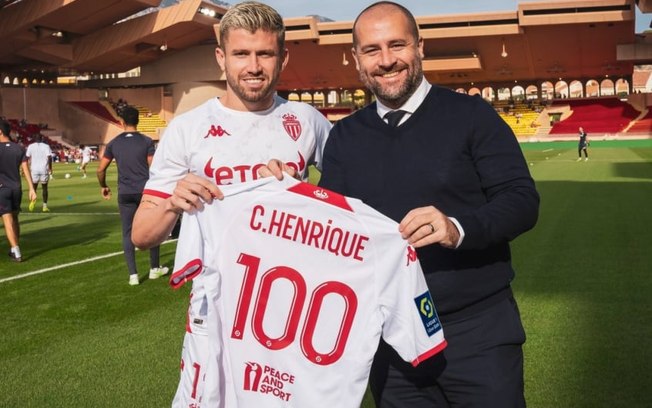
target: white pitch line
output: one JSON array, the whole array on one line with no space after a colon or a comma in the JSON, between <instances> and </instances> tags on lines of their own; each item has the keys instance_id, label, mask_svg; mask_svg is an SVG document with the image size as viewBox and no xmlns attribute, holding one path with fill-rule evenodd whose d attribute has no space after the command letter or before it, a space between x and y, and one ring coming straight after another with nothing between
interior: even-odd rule
<instances>
[{"instance_id":1,"label":"white pitch line","mask_svg":"<svg viewBox=\"0 0 652 408\"><path fill-rule=\"evenodd\" d=\"M52 271L82 264L115 256L120 255L124 253L124 251L119 251L86 259L46 268L6 278L0 279L0 284L6 282L20 279L49 272ZM170 240L164 241L161 245L177 241L175 238Z\"/></svg>"},{"instance_id":2,"label":"white pitch line","mask_svg":"<svg viewBox=\"0 0 652 408\"><path fill-rule=\"evenodd\" d=\"M75 216L87 216L94 215L92 216L103 215L110 215L112 216L119 215L119 212L97 212L91 213L87 212L83 213L75 213L65 212L67 213L52 211L45 213L39 212L41 213L35 212L27 212L23 211L19 214L22 216L54 216L52 215L64 216L68 215Z\"/></svg>"},{"instance_id":3,"label":"white pitch line","mask_svg":"<svg viewBox=\"0 0 652 408\"><path fill-rule=\"evenodd\" d=\"M549 152L555 150L552 148L548 149L546 149L541 152Z\"/></svg>"}]
</instances>

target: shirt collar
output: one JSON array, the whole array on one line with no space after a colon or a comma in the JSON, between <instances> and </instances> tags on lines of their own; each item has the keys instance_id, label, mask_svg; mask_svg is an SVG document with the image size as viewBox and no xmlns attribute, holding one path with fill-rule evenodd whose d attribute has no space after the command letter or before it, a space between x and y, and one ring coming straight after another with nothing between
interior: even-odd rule
<instances>
[{"instance_id":1,"label":"shirt collar","mask_svg":"<svg viewBox=\"0 0 652 408\"><path fill-rule=\"evenodd\" d=\"M410 116L420 106L425 99L427 95L430 90L431 86L423 76L422 81L415 91L405 103L400 107L398 109L406 111ZM395 110L383 105L380 101L376 101L378 115L382 118L389 112Z\"/></svg>"}]
</instances>

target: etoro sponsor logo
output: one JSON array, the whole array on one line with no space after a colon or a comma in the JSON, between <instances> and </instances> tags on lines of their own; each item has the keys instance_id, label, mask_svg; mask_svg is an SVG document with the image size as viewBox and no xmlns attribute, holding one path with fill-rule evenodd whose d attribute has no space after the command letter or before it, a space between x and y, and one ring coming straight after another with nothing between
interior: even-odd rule
<instances>
[{"instance_id":1,"label":"etoro sponsor logo","mask_svg":"<svg viewBox=\"0 0 652 408\"><path fill-rule=\"evenodd\" d=\"M267 164L262 163L250 164L239 164L231 166L218 166L213 164L213 157L211 156L204 166L204 175L210 179L213 179L217 185L225 185L255 180L258 179L258 170ZM293 169L299 174L303 174L306 167L306 161L300 151L298 151L298 162L286 161L285 164Z\"/></svg>"},{"instance_id":2,"label":"etoro sponsor logo","mask_svg":"<svg viewBox=\"0 0 652 408\"><path fill-rule=\"evenodd\" d=\"M255 362L245 362L243 389L246 391L257 392L263 394L271 395L285 401L290 401L292 395L288 390L288 385L294 384L296 378L292 374L280 371L267 365L263 366Z\"/></svg>"}]
</instances>

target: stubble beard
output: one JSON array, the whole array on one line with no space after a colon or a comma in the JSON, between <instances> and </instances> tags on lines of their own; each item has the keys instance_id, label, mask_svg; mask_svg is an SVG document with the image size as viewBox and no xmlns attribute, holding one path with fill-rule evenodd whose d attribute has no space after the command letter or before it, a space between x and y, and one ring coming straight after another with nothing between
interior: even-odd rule
<instances>
[{"instance_id":1,"label":"stubble beard","mask_svg":"<svg viewBox=\"0 0 652 408\"><path fill-rule=\"evenodd\" d=\"M404 82L394 89L387 87L384 88L382 84L375 79L374 75L360 72L359 75L361 81L376 97L381 102L391 108L397 108L404 104L416 90L420 84L423 73L420 59L416 58L408 68L408 76Z\"/></svg>"},{"instance_id":2,"label":"stubble beard","mask_svg":"<svg viewBox=\"0 0 652 408\"><path fill-rule=\"evenodd\" d=\"M276 85L278 81L279 75L278 71L273 73L271 78L270 78L263 74L258 77L264 80L269 80L266 86L259 90L251 91L240 85L239 79L231 75L227 72L226 74L227 82L229 86L237 96L241 100L248 103L258 103L268 98L274 93Z\"/></svg>"}]
</instances>

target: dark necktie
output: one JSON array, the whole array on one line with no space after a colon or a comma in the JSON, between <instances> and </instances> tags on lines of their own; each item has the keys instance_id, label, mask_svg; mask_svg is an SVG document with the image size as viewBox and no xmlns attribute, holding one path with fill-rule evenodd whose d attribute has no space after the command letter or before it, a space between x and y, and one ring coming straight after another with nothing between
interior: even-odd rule
<instances>
[{"instance_id":1,"label":"dark necktie","mask_svg":"<svg viewBox=\"0 0 652 408\"><path fill-rule=\"evenodd\" d=\"M403 110L394 110L396 111L391 111L385 114L384 118L387 119L389 125L393 127L397 127L400 122L402 118L407 112Z\"/></svg>"}]
</instances>

